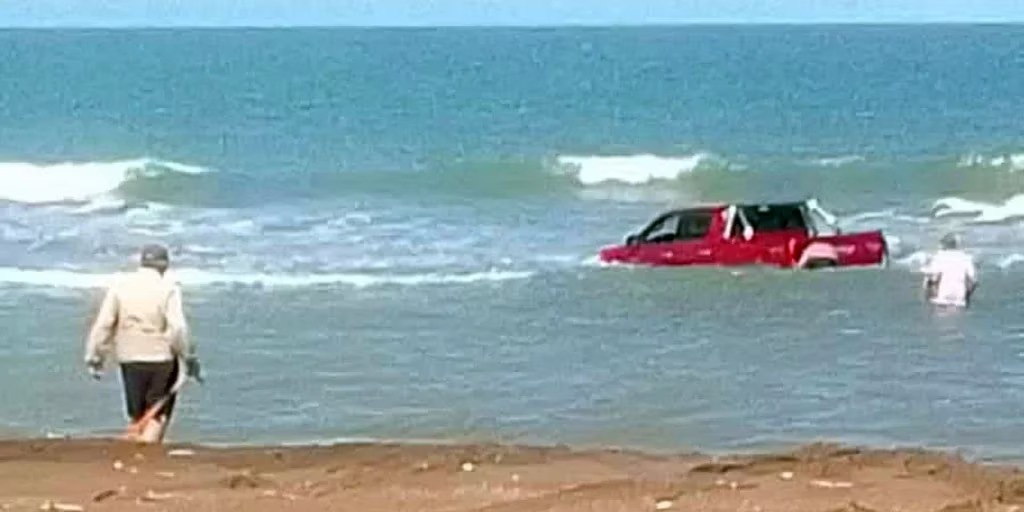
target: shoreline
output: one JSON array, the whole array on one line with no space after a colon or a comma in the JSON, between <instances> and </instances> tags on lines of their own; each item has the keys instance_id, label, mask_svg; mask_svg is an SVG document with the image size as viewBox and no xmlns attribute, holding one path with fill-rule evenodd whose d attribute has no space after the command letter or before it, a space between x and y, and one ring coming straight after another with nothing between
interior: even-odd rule
<instances>
[{"instance_id":1,"label":"shoreline","mask_svg":"<svg viewBox=\"0 0 1024 512\"><path fill-rule=\"evenodd\" d=\"M874 511L977 512L1024 510L1024 476L1018 466L969 461L957 455L914 448L879 449L826 443L808 444L792 450L721 456L696 453L654 454L634 450L488 444L353 443L312 445L221 447L174 443L163 446L140 446L104 439L32 439L0 440L0 510L113 510L242 510L259 512L277 510L418 510L519 512L526 511L624 510L868 512Z\"/></svg>"}]
</instances>

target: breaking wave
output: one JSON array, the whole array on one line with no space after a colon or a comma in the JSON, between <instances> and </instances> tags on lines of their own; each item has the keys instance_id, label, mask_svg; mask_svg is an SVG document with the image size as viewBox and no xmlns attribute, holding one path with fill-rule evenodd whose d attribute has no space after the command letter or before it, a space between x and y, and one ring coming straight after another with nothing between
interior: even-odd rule
<instances>
[{"instance_id":1,"label":"breaking wave","mask_svg":"<svg viewBox=\"0 0 1024 512\"><path fill-rule=\"evenodd\" d=\"M346 273L314 274L275 274L210 272L194 269L181 269L174 272L173 278L185 286L237 286L290 288L335 285L345 285L357 288L363 288L392 285L397 286L410 286L484 283L526 279L532 276L534 272L488 270L483 272L394 274ZM87 289L107 286L118 274L89 273L62 269L28 269L0 267L0 284L53 288L64 288Z\"/></svg>"},{"instance_id":2,"label":"breaking wave","mask_svg":"<svg viewBox=\"0 0 1024 512\"><path fill-rule=\"evenodd\" d=\"M673 180L701 169L721 168L726 166L725 161L710 153L698 153L687 156L666 157L649 154L614 156L573 156L569 155L557 157L557 164L561 171L575 178L578 183L584 185L593 185L605 183L614 183L632 185L639 185L659 181Z\"/></svg>"},{"instance_id":3,"label":"breaking wave","mask_svg":"<svg viewBox=\"0 0 1024 512\"><path fill-rule=\"evenodd\" d=\"M810 163L815 166L822 167L837 168L862 162L866 160L863 156L857 155L843 155L845 156L825 157L816 159L811 161Z\"/></svg>"},{"instance_id":4,"label":"breaking wave","mask_svg":"<svg viewBox=\"0 0 1024 512\"><path fill-rule=\"evenodd\" d=\"M150 158L104 162L42 164L18 162L0 163L0 201L39 205L73 205L79 214L117 213L152 203L198 206L241 206L301 198L324 198L355 194L421 195L426 194L489 197L550 194L572 194L603 184L634 186L674 180L698 170L728 169L728 162L710 153L696 153L691 155L672 157L649 155L597 156L555 156L551 158L468 161L441 161L418 170L330 169L251 173L243 169L210 171L204 167Z\"/></svg>"},{"instance_id":5,"label":"breaking wave","mask_svg":"<svg viewBox=\"0 0 1024 512\"><path fill-rule=\"evenodd\" d=\"M840 171L870 159L856 154L826 156L810 160L785 158L751 161L742 157L724 157L704 150L687 154L667 155L648 153L610 155L555 153L546 158L525 156L469 161L460 159L435 161L413 169L374 169L328 168L300 171L288 169L257 171L246 169L219 169L212 173L207 167L151 158L142 158L111 161L50 163L0 162L0 201L36 205L72 205L80 215L118 213L156 203L192 206L250 206L285 201L367 194L384 194L392 196L438 196L507 197L548 195L600 197L613 190L612 198L638 196L643 200L660 191L675 193L692 186L716 188L716 171L751 170L761 174L797 168ZM1024 170L1024 153L987 156L977 154L936 160L926 168L993 169ZM917 169L920 163L896 163L893 170Z\"/></svg>"},{"instance_id":6,"label":"breaking wave","mask_svg":"<svg viewBox=\"0 0 1024 512\"><path fill-rule=\"evenodd\" d=\"M194 175L206 172L204 168L179 163L148 158L105 162L70 162L50 164L40 164L24 162L0 162L0 201L34 204L85 203L112 193L128 182L136 179L157 177L170 173Z\"/></svg>"},{"instance_id":7,"label":"breaking wave","mask_svg":"<svg viewBox=\"0 0 1024 512\"><path fill-rule=\"evenodd\" d=\"M936 218L953 217L963 217L973 223L997 223L1024 218L1024 194L1019 194L1011 197L1002 203L998 204L967 200L954 196L941 198L934 203L932 211Z\"/></svg>"},{"instance_id":8,"label":"breaking wave","mask_svg":"<svg viewBox=\"0 0 1024 512\"><path fill-rule=\"evenodd\" d=\"M1003 169L1011 171L1024 171L1024 153L1010 153L992 156L988 156L976 153L972 153L961 158L957 165L962 168L978 168L976 167Z\"/></svg>"}]
</instances>

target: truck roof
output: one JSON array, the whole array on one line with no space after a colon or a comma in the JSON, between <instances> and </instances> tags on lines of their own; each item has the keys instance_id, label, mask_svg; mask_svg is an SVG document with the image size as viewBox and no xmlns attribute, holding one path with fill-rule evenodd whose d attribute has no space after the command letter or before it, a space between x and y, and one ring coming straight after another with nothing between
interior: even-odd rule
<instances>
[{"instance_id":1,"label":"truck roof","mask_svg":"<svg viewBox=\"0 0 1024 512\"><path fill-rule=\"evenodd\" d=\"M735 206L739 208L750 208L765 207L769 208L778 207L801 207L806 205L806 201L789 201L785 202L748 202L726 203L712 203L701 205L696 205L685 207L676 207L663 212L667 214L675 213L698 212L706 212L715 213L723 210L731 206Z\"/></svg>"}]
</instances>

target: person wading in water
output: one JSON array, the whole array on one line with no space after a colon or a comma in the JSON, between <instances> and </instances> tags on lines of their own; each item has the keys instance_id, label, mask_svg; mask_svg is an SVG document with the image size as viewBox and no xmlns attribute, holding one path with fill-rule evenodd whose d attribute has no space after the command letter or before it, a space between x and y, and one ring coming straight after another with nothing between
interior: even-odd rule
<instances>
[{"instance_id":1,"label":"person wading in water","mask_svg":"<svg viewBox=\"0 0 1024 512\"><path fill-rule=\"evenodd\" d=\"M161 443L164 437L174 408L177 391L188 377L199 379L199 365L195 346L189 339L180 286L165 275L170 263L168 250L160 245L146 245L141 251L139 268L134 272L119 276L107 290L99 311L86 340L85 361L89 372L96 380L101 377L106 356L112 351L120 365L126 407L131 423L125 436L128 440L145 443Z\"/></svg>"},{"instance_id":2,"label":"person wading in water","mask_svg":"<svg viewBox=\"0 0 1024 512\"><path fill-rule=\"evenodd\" d=\"M922 285L927 300L936 305L965 308L969 305L973 294L978 285L977 272L973 257L960 248L960 239L954 234L950 233L944 236L940 242L941 249L934 255L928 265L923 269L924 277Z\"/></svg>"}]
</instances>

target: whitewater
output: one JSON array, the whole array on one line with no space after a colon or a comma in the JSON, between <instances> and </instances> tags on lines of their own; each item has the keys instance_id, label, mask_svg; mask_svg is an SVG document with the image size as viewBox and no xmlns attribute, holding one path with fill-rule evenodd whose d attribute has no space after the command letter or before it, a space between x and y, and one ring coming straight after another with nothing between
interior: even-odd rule
<instances>
[{"instance_id":1,"label":"whitewater","mask_svg":"<svg viewBox=\"0 0 1024 512\"><path fill-rule=\"evenodd\" d=\"M43 164L28 162L0 162L0 200L34 204L84 202L115 191L124 183L133 179L158 176L166 172L197 174L207 172L204 168L148 158L105 162L66 162L51 164Z\"/></svg>"}]
</instances>

